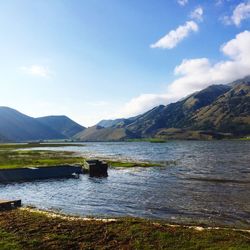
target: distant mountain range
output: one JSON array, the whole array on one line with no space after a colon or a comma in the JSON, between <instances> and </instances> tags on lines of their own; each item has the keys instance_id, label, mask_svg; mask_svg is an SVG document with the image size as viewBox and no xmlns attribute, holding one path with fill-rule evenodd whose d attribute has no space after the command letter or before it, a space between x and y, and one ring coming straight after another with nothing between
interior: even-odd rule
<instances>
[{"instance_id":1,"label":"distant mountain range","mask_svg":"<svg viewBox=\"0 0 250 250\"><path fill-rule=\"evenodd\" d=\"M8 107L0 107L0 141L18 141L16 142L25 141L43 140L56 139L68 139L75 134L83 130L85 128L65 116L57 116L36 118L30 117Z\"/></svg>"},{"instance_id":2,"label":"distant mountain range","mask_svg":"<svg viewBox=\"0 0 250 250\"><path fill-rule=\"evenodd\" d=\"M199 139L228 138L245 136L250 135L250 76L241 79L226 85L212 85L177 102L165 106L163 105L158 106L141 115L127 119L103 120L93 127L86 128L82 126L65 116L49 116L37 118L33 118L7 107L0 107L0 142L15 141L27 141L57 139L72 139L82 141L117 141L121 140L153 137L167 139Z\"/></svg>"},{"instance_id":3,"label":"distant mountain range","mask_svg":"<svg viewBox=\"0 0 250 250\"><path fill-rule=\"evenodd\" d=\"M135 118L123 119L119 119L111 121L101 121L98 126L91 127L75 135L74 138L79 140L88 141L125 140L123 139L143 138L154 137L168 139L201 139L224 138L229 138L237 136L244 136L250 134L250 76L226 85L213 85L201 91L195 93L175 103L170 104L166 106L161 105Z\"/></svg>"}]
</instances>

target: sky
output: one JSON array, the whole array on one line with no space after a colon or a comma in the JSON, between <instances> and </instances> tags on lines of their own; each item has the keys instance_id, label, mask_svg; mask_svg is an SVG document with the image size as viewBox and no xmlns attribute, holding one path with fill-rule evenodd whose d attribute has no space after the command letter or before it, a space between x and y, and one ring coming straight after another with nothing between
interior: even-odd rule
<instances>
[{"instance_id":1,"label":"sky","mask_svg":"<svg viewBox=\"0 0 250 250\"><path fill-rule=\"evenodd\" d=\"M225 84L250 74L250 1L246 0L146 0L14 0L0 1L0 106L7 106L34 117L53 115L65 115L85 126L92 126L101 120L135 116L161 104L166 105L213 84Z\"/></svg>"}]
</instances>

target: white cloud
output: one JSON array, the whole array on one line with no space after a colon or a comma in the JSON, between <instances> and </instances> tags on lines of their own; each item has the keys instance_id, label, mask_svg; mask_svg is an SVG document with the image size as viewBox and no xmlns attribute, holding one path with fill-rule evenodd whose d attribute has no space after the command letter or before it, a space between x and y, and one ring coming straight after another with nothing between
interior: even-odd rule
<instances>
[{"instance_id":1,"label":"white cloud","mask_svg":"<svg viewBox=\"0 0 250 250\"><path fill-rule=\"evenodd\" d=\"M222 84L230 82L250 74L250 31L245 31L240 33L233 39L224 44L221 48L221 52L229 59L220 61L216 63L212 63L208 58L184 59L180 65L176 66L174 73L178 78L168 85L166 93L160 94L143 94L134 98L124 106L119 115L126 117L133 116L144 112L158 105L163 104L165 105L171 102L175 101L196 91L198 91L212 84Z\"/></svg>"},{"instance_id":2,"label":"white cloud","mask_svg":"<svg viewBox=\"0 0 250 250\"><path fill-rule=\"evenodd\" d=\"M223 19L224 23L229 25L232 24L237 25L235 26L240 26L240 25L242 21L247 19L250 18L250 1L243 3L238 4L234 10L232 15L230 16L225 16Z\"/></svg>"},{"instance_id":3,"label":"white cloud","mask_svg":"<svg viewBox=\"0 0 250 250\"><path fill-rule=\"evenodd\" d=\"M177 46L178 43L180 42L192 32L197 32L199 28L195 21L188 21L183 25L179 26L176 30L172 30L166 35L158 41L150 46L152 48L156 48L171 49Z\"/></svg>"},{"instance_id":4,"label":"white cloud","mask_svg":"<svg viewBox=\"0 0 250 250\"><path fill-rule=\"evenodd\" d=\"M181 6L186 6L184 5L188 4L188 0L177 0L177 3Z\"/></svg>"},{"instance_id":5,"label":"white cloud","mask_svg":"<svg viewBox=\"0 0 250 250\"><path fill-rule=\"evenodd\" d=\"M51 72L50 71L47 67L40 65L32 65L30 66L26 66L20 67L20 69L23 73L36 76L43 77L47 77L51 76Z\"/></svg>"},{"instance_id":6,"label":"white cloud","mask_svg":"<svg viewBox=\"0 0 250 250\"><path fill-rule=\"evenodd\" d=\"M190 18L194 19L198 21L203 21L203 8L200 6L198 7L193 11L192 12L191 11Z\"/></svg>"},{"instance_id":7,"label":"white cloud","mask_svg":"<svg viewBox=\"0 0 250 250\"><path fill-rule=\"evenodd\" d=\"M139 96L134 98L127 103L125 105L122 110L121 114L117 115L120 117L130 117L135 116L144 112L158 105L167 103L170 97L166 94L143 94Z\"/></svg>"}]
</instances>

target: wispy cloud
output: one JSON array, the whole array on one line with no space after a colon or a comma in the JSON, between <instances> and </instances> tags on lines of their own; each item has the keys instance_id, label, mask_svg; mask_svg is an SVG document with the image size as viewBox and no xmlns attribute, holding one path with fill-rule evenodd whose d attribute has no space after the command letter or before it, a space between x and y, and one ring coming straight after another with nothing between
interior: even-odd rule
<instances>
[{"instance_id":1,"label":"wispy cloud","mask_svg":"<svg viewBox=\"0 0 250 250\"><path fill-rule=\"evenodd\" d=\"M161 94L143 94L130 100L123 108L120 113L119 116L127 117L137 115L150 109L157 105L170 103L194 92L202 89L212 84L221 84L230 82L248 75L250 71L250 31L245 31L240 33L233 39L229 41L221 47L221 52L229 59L213 63L207 58L184 59L180 65L176 66L174 73L178 78L168 85L166 92Z\"/></svg>"},{"instance_id":2,"label":"wispy cloud","mask_svg":"<svg viewBox=\"0 0 250 250\"><path fill-rule=\"evenodd\" d=\"M35 65L25 66L20 67L20 70L24 73L30 75L42 77L50 77L52 75L51 72L48 67L40 65L39 65L33 64Z\"/></svg>"},{"instance_id":3,"label":"wispy cloud","mask_svg":"<svg viewBox=\"0 0 250 250\"><path fill-rule=\"evenodd\" d=\"M199 28L198 27L197 23L193 21L188 21L183 25L179 26L177 29L173 30L172 30L167 34L155 43L150 46L152 48L173 49L172 48L176 47L178 43L179 43L192 32L197 32Z\"/></svg>"},{"instance_id":4,"label":"wispy cloud","mask_svg":"<svg viewBox=\"0 0 250 250\"><path fill-rule=\"evenodd\" d=\"M237 26L240 26L242 21L246 20L246 19L250 18L250 1L246 2L243 2L236 6L231 16L224 16L222 20L223 20L224 23L228 25L233 24Z\"/></svg>"},{"instance_id":5,"label":"wispy cloud","mask_svg":"<svg viewBox=\"0 0 250 250\"><path fill-rule=\"evenodd\" d=\"M200 6L198 6L195 10L191 12L190 17L192 19L199 21L203 21L203 8Z\"/></svg>"},{"instance_id":6,"label":"wispy cloud","mask_svg":"<svg viewBox=\"0 0 250 250\"><path fill-rule=\"evenodd\" d=\"M177 3L181 6L186 6L184 5L188 4L188 0L177 0Z\"/></svg>"},{"instance_id":7,"label":"wispy cloud","mask_svg":"<svg viewBox=\"0 0 250 250\"><path fill-rule=\"evenodd\" d=\"M191 12L189 16L189 17L194 20L187 21L184 25L181 25L174 30L172 30L163 37L158 40L158 41L151 45L149 46L152 48L172 49L178 45L183 39L187 37L193 32L197 32L199 29L199 27L196 21L200 22L203 21L203 7L199 6Z\"/></svg>"}]
</instances>

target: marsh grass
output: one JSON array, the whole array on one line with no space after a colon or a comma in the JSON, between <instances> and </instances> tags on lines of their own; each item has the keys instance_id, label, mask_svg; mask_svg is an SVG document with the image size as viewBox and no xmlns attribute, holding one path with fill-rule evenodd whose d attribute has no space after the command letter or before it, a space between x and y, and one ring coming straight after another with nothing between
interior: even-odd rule
<instances>
[{"instance_id":1,"label":"marsh grass","mask_svg":"<svg viewBox=\"0 0 250 250\"><path fill-rule=\"evenodd\" d=\"M73 152L56 151L34 150L0 150L0 169L20 168L27 167L44 166L48 166L68 164L75 164L79 163L83 164L84 160L84 158L80 157L76 157Z\"/></svg>"},{"instance_id":2,"label":"marsh grass","mask_svg":"<svg viewBox=\"0 0 250 250\"><path fill-rule=\"evenodd\" d=\"M119 161L107 160L107 162L110 166L112 168L125 168L142 167L158 167L163 166L159 163L155 163L141 162L132 162L128 161L128 162L123 161Z\"/></svg>"},{"instance_id":3,"label":"marsh grass","mask_svg":"<svg viewBox=\"0 0 250 250\"><path fill-rule=\"evenodd\" d=\"M0 150L13 150L29 148L41 148L58 147L75 146L79 147L83 147L85 146L84 144L66 143L7 143L5 144L0 144Z\"/></svg>"}]
</instances>

